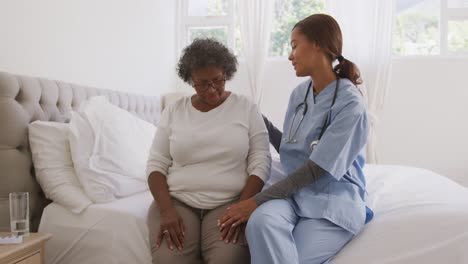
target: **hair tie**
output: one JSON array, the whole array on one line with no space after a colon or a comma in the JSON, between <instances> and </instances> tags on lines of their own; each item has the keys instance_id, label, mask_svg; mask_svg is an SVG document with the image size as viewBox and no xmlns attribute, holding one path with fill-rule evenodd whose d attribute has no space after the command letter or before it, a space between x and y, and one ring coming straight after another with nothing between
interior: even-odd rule
<instances>
[{"instance_id":1,"label":"hair tie","mask_svg":"<svg viewBox=\"0 0 468 264\"><path fill-rule=\"evenodd\" d=\"M336 58L340 63L344 60L344 57L342 55L338 55Z\"/></svg>"}]
</instances>

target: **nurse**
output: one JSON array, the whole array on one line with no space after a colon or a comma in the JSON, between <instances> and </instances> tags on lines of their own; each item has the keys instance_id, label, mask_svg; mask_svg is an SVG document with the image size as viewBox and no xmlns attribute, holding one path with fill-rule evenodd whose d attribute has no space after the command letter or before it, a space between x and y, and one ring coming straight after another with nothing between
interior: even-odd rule
<instances>
[{"instance_id":1,"label":"nurse","mask_svg":"<svg viewBox=\"0 0 468 264\"><path fill-rule=\"evenodd\" d=\"M270 141L279 152L282 166L286 174L285 178L249 199L230 206L219 221L220 230L228 230L247 221L246 234L253 264L268 263L328 263L363 227L372 217L373 213L366 205L366 187L365 178L362 170L365 163L364 153L369 126L365 101L356 85L361 83L359 71L355 64L342 56L342 35L338 23L330 16L323 14L314 14L298 22L294 27L291 34L291 53L289 57L297 76L309 76L310 78L297 86L291 94L282 133L265 118L270 137Z\"/></svg>"}]
</instances>

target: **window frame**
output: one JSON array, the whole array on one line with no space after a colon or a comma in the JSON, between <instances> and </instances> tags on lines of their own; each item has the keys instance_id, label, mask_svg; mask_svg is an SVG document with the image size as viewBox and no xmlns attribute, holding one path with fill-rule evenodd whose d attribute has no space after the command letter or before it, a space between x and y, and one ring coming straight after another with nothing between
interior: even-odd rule
<instances>
[{"instance_id":1,"label":"window frame","mask_svg":"<svg viewBox=\"0 0 468 264\"><path fill-rule=\"evenodd\" d=\"M235 40L235 11L234 0L224 0L227 2L227 6L226 10L227 12L225 16L189 16L188 12L189 8L189 0L177 0L176 7L177 11L177 15L176 28L178 29L176 35L178 48L177 50L179 54L177 54L179 57L183 48L190 44L188 39L189 33L189 29L192 27L227 27L227 44L229 48L234 50Z\"/></svg>"}]
</instances>

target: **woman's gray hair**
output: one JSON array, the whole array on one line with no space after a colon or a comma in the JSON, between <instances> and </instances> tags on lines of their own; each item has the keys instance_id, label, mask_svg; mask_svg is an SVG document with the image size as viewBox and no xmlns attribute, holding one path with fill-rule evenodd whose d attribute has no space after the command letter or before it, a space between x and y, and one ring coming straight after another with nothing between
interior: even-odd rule
<instances>
[{"instance_id":1,"label":"woman's gray hair","mask_svg":"<svg viewBox=\"0 0 468 264\"><path fill-rule=\"evenodd\" d=\"M189 46L185 47L179 60L177 67L178 76L185 82L191 84L192 73L198 70L209 67L215 67L221 69L223 72L226 80L230 80L234 75L237 70L238 63L235 56L226 46L214 39L200 39L196 38Z\"/></svg>"}]
</instances>

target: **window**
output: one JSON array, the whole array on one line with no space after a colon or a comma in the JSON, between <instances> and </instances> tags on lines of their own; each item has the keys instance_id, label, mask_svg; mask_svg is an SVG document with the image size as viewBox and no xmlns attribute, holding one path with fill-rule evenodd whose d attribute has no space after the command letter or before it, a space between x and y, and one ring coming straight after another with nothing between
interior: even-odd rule
<instances>
[{"instance_id":1,"label":"window","mask_svg":"<svg viewBox=\"0 0 468 264\"><path fill-rule=\"evenodd\" d=\"M225 44L233 50L236 55L241 55L241 37L239 25L236 22L236 0L179 0L179 18L180 30L179 41L180 49L192 42L196 38L214 38ZM296 22L314 13L323 13L325 10L324 0L271 0L275 1L274 20L272 23L272 29L271 42L269 50L269 57L287 57L290 50L290 36L291 30Z\"/></svg>"},{"instance_id":2,"label":"window","mask_svg":"<svg viewBox=\"0 0 468 264\"><path fill-rule=\"evenodd\" d=\"M396 0L396 21L394 30L393 47L394 54L399 55L437 55L468 54L468 0Z\"/></svg>"},{"instance_id":3,"label":"window","mask_svg":"<svg viewBox=\"0 0 468 264\"><path fill-rule=\"evenodd\" d=\"M238 27L235 26L234 6L235 2L232 0L179 0L178 5L180 19L179 20L180 27L179 40L180 50L191 42L196 38L214 38L233 49L235 54L239 54L240 46L240 42L239 38L240 34Z\"/></svg>"},{"instance_id":4,"label":"window","mask_svg":"<svg viewBox=\"0 0 468 264\"><path fill-rule=\"evenodd\" d=\"M269 57L288 57L290 50L290 35L292 27L300 20L315 13L325 13L325 6L324 1L312 0L275 0L274 20L272 22L272 29L270 46L269 51Z\"/></svg>"}]
</instances>

